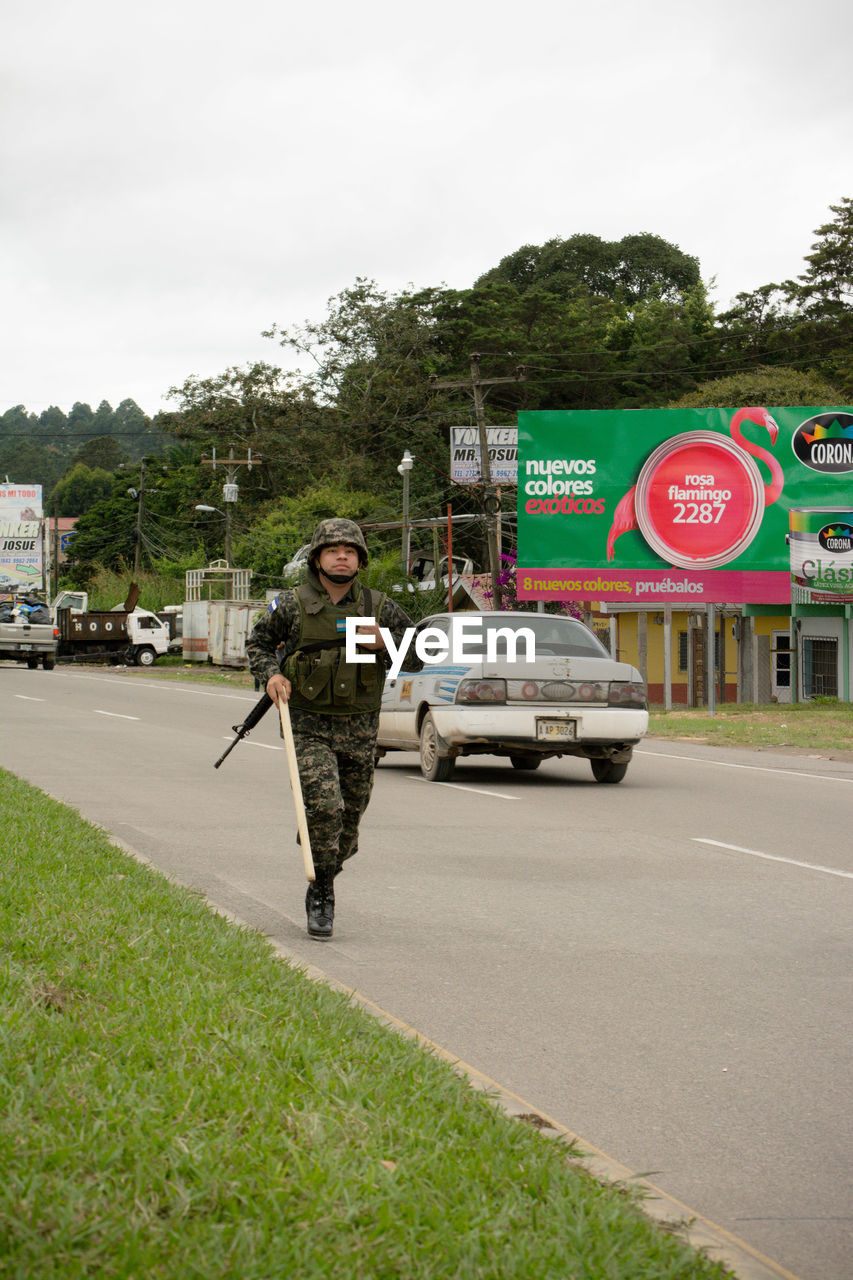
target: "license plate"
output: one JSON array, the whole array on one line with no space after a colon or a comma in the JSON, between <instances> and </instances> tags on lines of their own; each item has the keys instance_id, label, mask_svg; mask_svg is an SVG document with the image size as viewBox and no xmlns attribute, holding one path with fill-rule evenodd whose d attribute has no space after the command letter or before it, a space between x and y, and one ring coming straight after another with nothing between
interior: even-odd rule
<instances>
[{"instance_id":1,"label":"license plate","mask_svg":"<svg viewBox=\"0 0 853 1280\"><path fill-rule=\"evenodd\" d=\"M17 647L22 651L31 651L34 646L30 643L22 643Z\"/></svg>"},{"instance_id":2,"label":"license plate","mask_svg":"<svg viewBox=\"0 0 853 1280\"><path fill-rule=\"evenodd\" d=\"M574 740L576 736L576 720L537 719L537 740L558 741Z\"/></svg>"}]
</instances>

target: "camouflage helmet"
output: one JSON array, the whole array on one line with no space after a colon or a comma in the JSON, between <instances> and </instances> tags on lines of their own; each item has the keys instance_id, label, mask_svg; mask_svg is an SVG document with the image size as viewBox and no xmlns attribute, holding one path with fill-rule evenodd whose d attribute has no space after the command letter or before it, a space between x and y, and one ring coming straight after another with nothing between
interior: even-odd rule
<instances>
[{"instance_id":1,"label":"camouflage helmet","mask_svg":"<svg viewBox=\"0 0 853 1280\"><path fill-rule=\"evenodd\" d=\"M368 564L368 551L362 531L356 523L348 519L335 517L320 521L314 531L308 550L308 564L316 570L318 552L325 547L341 543L355 547L358 551L360 568Z\"/></svg>"}]
</instances>

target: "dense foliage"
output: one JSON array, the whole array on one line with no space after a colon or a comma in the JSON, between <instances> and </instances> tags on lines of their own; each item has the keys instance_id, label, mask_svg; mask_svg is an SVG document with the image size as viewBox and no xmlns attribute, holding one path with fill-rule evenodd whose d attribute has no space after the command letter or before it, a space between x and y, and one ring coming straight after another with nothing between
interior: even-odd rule
<instances>
[{"instance_id":1,"label":"dense foliage","mask_svg":"<svg viewBox=\"0 0 853 1280\"><path fill-rule=\"evenodd\" d=\"M853 199L843 198L817 232L800 276L738 295L730 309L715 315L696 258L655 235L643 232L612 243L589 234L516 249L467 289L435 287L389 293L362 277L329 301L326 318L287 330L273 324L266 335L286 353L282 365L260 362L169 389L174 408L150 421L134 402L46 410L38 417L18 404L0 417L0 473L44 485L48 514L80 515L67 579L81 585L103 566L121 572L138 557L142 566L172 575L221 555L230 536L233 561L254 571L258 592L281 583L281 567L309 536L316 519L334 512L377 526L399 520L403 492L396 465L407 448L417 459L411 477L411 518L442 518L451 502L455 513L479 517L454 529L454 548L487 565L478 490L454 485L448 475L448 426L474 422L470 375L472 353L479 353L482 375L509 379L489 389L485 415L494 424L512 423L519 409L620 408L760 402L772 405L842 403L853 395ZM399 528L371 532L373 549L389 554L400 547ZM223 492L229 452L240 501L226 507ZM512 509L503 518L504 550L513 551ZM458 381L456 390L434 384Z\"/></svg>"}]
</instances>

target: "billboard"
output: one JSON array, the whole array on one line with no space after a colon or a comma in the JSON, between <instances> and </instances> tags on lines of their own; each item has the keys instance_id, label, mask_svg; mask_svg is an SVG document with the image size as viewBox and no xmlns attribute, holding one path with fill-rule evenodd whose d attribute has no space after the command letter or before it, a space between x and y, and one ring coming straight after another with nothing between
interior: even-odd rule
<instances>
[{"instance_id":1,"label":"billboard","mask_svg":"<svg viewBox=\"0 0 853 1280\"><path fill-rule=\"evenodd\" d=\"M494 484L516 485L517 480L518 429L514 426L490 426L486 427L491 479ZM481 481L480 441L478 427L451 427L451 479L460 484L475 484Z\"/></svg>"},{"instance_id":2,"label":"billboard","mask_svg":"<svg viewBox=\"0 0 853 1280\"><path fill-rule=\"evenodd\" d=\"M520 599L585 599L630 603L744 603L791 604L790 511L795 508L850 508L853 489L853 410L842 408L747 408L526 412L519 414L518 543L517 593Z\"/></svg>"},{"instance_id":3,"label":"billboard","mask_svg":"<svg viewBox=\"0 0 853 1280\"><path fill-rule=\"evenodd\" d=\"M25 587L42 591L44 585L42 551L42 487L38 485L21 485L0 482L0 590Z\"/></svg>"}]
</instances>

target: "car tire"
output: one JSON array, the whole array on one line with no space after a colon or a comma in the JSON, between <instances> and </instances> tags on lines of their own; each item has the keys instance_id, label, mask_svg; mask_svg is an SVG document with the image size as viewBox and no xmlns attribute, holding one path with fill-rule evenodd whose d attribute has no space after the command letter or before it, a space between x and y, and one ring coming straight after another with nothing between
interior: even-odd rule
<instances>
[{"instance_id":1,"label":"car tire","mask_svg":"<svg viewBox=\"0 0 853 1280\"><path fill-rule=\"evenodd\" d=\"M593 758L590 762L593 774L596 782L616 784L622 781L626 775L628 766L627 762L619 763L609 759Z\"/></svg>"},{"instance_id":2,"label":"car tire","mask_svg":"<svg viewBox=\"0 0 853 1280\"><path fill-rule=\"evenodd\" d=\"M26 664L28 669L33 670L38 668L39 662L38 658L31 657L26 659Z\"/></svg>"},{"instance_id":3,"label":"car tire","mask_svg":"<svg viewBox=\"0 0 853 1280\"><path fill-rule=\"evenodd\" d=\"M524 771L532 771L538 769L542 761L542 757L534 757L517 755L513 755L509 757L513 769Z\"/></svg>"},{"instance_id":4,"label":"car tire","mask_svg":"<svg viewBox=\"0 0 853 1280\"><path fill-rule=\"evenodd\" d=\"M420 729L419 742L420 764L421 773L427 781L436 782L446 781L453 772L455 762L453 758L439 756L438 736L432 716L429 712L424 717Z\"/></svg>"},{"instance_id":5,"label":"car tire","mask_svg":"<svg viewBox=\"0 0 853 1280\"><path fill-rule=\"evenodd\" d=\"M49 671L54 669L56 664L54 656L47 656L47 655L42 658L42 666L45 671Z\"/></svg>"},{"instance_id":6,"label":"car tire","mask_svg":"<svg viewBox=\"0 0 853 1280\"><path fill-rule=\"evenodd\" d=\"M148 645L139 647L135 652L134 659L136 665L146 667L150 666L155 663L157 655L153 647Z\"/></svg>"}]
</instances>

